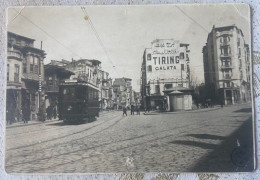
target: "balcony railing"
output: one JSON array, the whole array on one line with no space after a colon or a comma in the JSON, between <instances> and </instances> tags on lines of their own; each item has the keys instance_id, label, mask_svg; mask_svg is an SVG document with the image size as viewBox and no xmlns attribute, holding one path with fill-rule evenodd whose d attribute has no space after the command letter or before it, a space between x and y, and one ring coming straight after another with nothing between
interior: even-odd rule
<instances>
[{"instance_id":1,"label":"balcony railing","mask_svg":"<svg viewBox=\"0 0 260 180\"><path fill-rule=\"evenodd\" d=\"M231 79L231 75L226 75L225 74L224 79L229 79L227 80Z\"/></svg>"},{"instance_id":2,"label":"balcony railing","mask_svg":"<svg viewBox=\"0 0 260 180\"><path fill-rule=\"evenodd\" d=\"M229 53L225 53L220 55L222 57L230 57L232 55Z\"/></svg>"},{"instance_id":3,"label":"balcony railing","mask_svg":"<svg viewBox=\"0 0 260 180\"><path fill-rule=\"evenodd\" d=\"M225 69L232 68L234 67L230 64L223 64L222 66L221 64L221 69Z\"/></svg>"},{"instance_id":4,"label":"balcony railing","mask_svg":"<svg viewBox=\"0 0 260 180\"><path fill-rule=\"evenodd\" d=\"M9 58L14 57L19 59L23 58L22 57L20 52L12 51L8 51L8 56Z\"/></svg>"},{"instance_id":5,"label":"balcony railing","mask_svg":"<svg viewBox=\"0 0 260 180\"><path fill-rule=\"evenodd\" d=\"M225 46L230 44L230 42L228 41L224 41L220 43L222 46Z\"/></svg>"}]
</instances>

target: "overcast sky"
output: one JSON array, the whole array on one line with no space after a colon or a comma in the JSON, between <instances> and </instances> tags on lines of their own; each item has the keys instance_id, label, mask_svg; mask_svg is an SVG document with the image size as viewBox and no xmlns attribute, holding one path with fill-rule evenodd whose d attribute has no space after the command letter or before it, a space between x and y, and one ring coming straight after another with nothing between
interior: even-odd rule
<instances>
[{"instance_id":1,"label":"overcast sky","mask_svg":"<svg viewBox=\"0 0 260 180\"><path fill-rule=\"evenodd\" d=\"M112 78L121 77L126 77L134 79L132 83L135 90L139 92L140 72L143 52L145 48L150 48L152 40L159 39L174 39L184 43L190 44L190 59L193 76L197 77L200 82L204 80L203 68L202 49L206 42L208 33L210 32L214 24L218 27L236 24L243 32L245 37L246 43L251 44L250 37L250 23L249 8L246 4L212 5L163 5L141 6L86 6L85 10L89 17L84 19L85 15L81 7L77 6L71 7L41 7L9 8L8 13L8 31L10 31L24 36L35 39L35 47L40 48L40 41L43 41L43 49L47 53L45 64L50 62L50 60L59 60L64 59L68 60L81 58L101 60L103 69L108 72ZM91 28L91 21L93 25Z\"/></svg>"}]
</instances>

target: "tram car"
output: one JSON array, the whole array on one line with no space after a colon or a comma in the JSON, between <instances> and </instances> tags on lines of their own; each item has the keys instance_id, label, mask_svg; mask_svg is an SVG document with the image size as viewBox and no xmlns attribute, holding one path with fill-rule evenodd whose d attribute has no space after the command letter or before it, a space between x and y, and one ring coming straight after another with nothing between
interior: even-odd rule
<instances>
[{"instance_id":1,"label":"tram car","mask_svg":"<svg viewBox=\"0 0 260 180\"><path fill-rule=\"evenodd\" d=\"M69 81L64 81L66 82L60 84L59 89L59 101L58 105L59 119L64 121L65 122L88 122L92 121L97 117L99 116L100 106L98 94L99 94L99 89L95 86L87 82Z\"/></svg>"}]
</instances>

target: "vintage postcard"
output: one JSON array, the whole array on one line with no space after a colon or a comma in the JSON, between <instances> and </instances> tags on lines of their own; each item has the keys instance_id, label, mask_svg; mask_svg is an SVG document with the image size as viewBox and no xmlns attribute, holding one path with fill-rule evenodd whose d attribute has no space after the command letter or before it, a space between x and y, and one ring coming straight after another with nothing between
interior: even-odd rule
<instances>
[{"instance_id":1,"label":"vintage postcard","mask_svg":"<svg viewBox=\"0 0 260 180\"><path fill-rule=\"evenodd\" d=\"M34 7L12 7L8 8L6 75L6 137L5 168L8 173L99 173L132 172L252 172L255 168L255 149L253 104L252 81L250 10L248 4L231 4L116 6Z\"/></svg>"}]
</instances>

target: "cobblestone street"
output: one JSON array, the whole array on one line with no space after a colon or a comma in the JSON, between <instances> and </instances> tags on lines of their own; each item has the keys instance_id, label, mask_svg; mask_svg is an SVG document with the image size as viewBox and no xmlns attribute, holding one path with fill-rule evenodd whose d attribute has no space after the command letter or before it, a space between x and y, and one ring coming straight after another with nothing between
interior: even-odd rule
<instances>
[{"instance_id":1,"label":"cobblestone street","mask_svg":"<svg viewBox=\"0 0 260 180\"><path fill-rule=\"evenodd\" d=\"M166 172L205 171L234 171L238 170L242 171L252 168L252 159L243 167L238 167L233 164L230 157L233 150L238 146L247 147L252 151L252 125L251 120L252 116L251 111L250 104L242 104L220 108L212 108L201 110L187 112L171 113L155 113L148 115L138 115L123 117L121 111L111 111L102 115L95 121L90 123L74 125L63 124L63 121L47 121L44 123L29 124L11 127L7 127L6 136L6 170L9 174L13 172L20 173L69 173L124 172L128 171L143 172Z\"/></svg>"}]
</instances>

